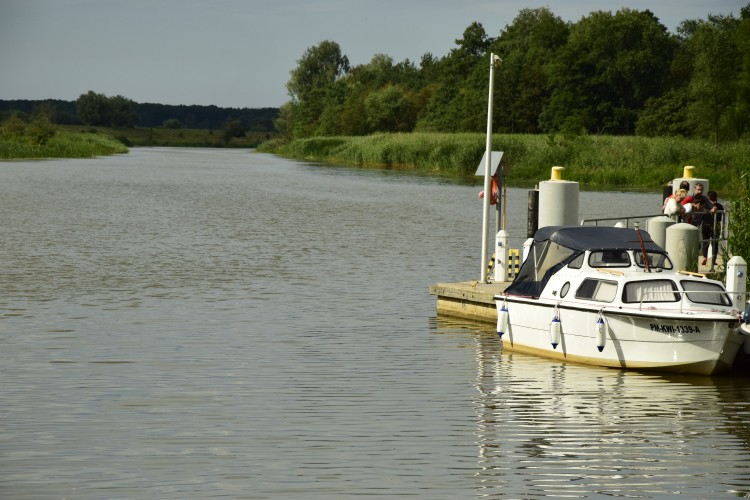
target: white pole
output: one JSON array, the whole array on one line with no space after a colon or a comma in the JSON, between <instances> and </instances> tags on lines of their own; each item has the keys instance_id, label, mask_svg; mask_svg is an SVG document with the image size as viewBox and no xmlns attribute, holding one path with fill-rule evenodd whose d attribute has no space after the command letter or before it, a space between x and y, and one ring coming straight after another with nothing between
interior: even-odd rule
<instances>
[{"instance_id":1,"label":"white pole","mask_svg":"<svg viewBox=\"0 0 750 500\"><path fill-rule=\"evenodd\" d=\"M494 76L494 67L495 63L500 61L499 56L491 53L490 58L489 89L487 125L485 164L484 192L483 205L482 246L480 278L480 282L486 282L486 276L488 264L489 238L488 239L491 189L491 166L492 132L493 98Z\"/></svg>"}]
</instances>

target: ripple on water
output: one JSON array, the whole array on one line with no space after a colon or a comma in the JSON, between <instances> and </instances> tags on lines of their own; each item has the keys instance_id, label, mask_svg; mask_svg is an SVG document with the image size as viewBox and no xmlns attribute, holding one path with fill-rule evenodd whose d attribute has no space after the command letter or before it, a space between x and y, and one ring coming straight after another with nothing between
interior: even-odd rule
<instances>
[{"instance_id":1,"label":"ripple on water","mask_svg":"<svg viewBox=\"0 0 750 500\"><path fill-rule=\"evenodd\" d=\"M747 379L667 377L575 366L502 351L492 327L435 317L435 302L426 290L431 283L471 279L477 263L473 246L481 229L474 187L395 172L313 166L247 152L136 148L126 155L104 159L14 163L0 168L0 215L7 229L0 241L0 393L1 491L9 498L346 498L354 496L453 498L629 497L658 498L679 493L692 499L747 496L750 484L746 469L750 451L750 385ZM605 213L612 206L649 206L651 194L581 193L582 203L592 213ZM508 220L512 234L525 235L526 191L509 189Z\"/></svg>"}]
</instances>

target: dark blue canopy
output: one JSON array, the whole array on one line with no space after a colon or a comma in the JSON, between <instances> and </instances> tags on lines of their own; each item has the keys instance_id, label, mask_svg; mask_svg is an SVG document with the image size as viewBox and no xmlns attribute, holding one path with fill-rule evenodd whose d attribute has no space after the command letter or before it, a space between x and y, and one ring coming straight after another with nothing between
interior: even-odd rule
<instances>
[{"instance_id":1,"label":"dark blue canopy","mask_svg":"<svg viewBox=\"0 0 750 500\"><path fill-rule=\"evenodd\" d=\"M548 240L574 250L605 250L610 249L641 250L641 244L636 230L632 228L623 228L603 226L548 226L539 229L534 235L534 244ZM653 242L648 232L641 230L640 235L643 241L643 248L648 251L658 251L663 249Z\"/></svg>"},{"instance_id":2,"label":"dark blue canopy","mask_svg":"<svg viewBox=\"0 0 750 500\"><path fill-rule=\"evenodd\" d=\"M548 226L539 229L535 234L533 243L527 257L514 281L506 289L505 294L538 297L553 274L575 259L586 250L631 250L664 253L666 252L654 242L646 231L640 231L640 239L635 229L603 226Z\"/></svg>"}]
</instances>

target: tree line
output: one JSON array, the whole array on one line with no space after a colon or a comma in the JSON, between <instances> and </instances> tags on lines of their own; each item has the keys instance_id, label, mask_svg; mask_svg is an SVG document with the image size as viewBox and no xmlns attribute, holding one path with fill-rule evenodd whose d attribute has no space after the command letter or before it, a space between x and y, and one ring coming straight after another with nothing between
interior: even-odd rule
<instances>
[{"instance_id":1,"label":"tree line","mask_svg":"<svg viewBox=\"0 0 750 500\"><path fill-rule=\"evenodd\" d=\"M499 133L545 133L704 137L717 142L747 139L750 116L750 4L746 5L737 19L732 15L709 15L705 20L684 20L673 35L649 10L622 9L616 12L596 11L573 23L565 22L548 8L523 9L496 38L488 35L480 22L471 23L446 57L424 54L418 66L408 59L396 64L390 56L377 53L368 64L353 66L336 42L327 40L307 49L291 73L287 88L291 100L282 106L275 122L277 130L288 138L415 131L476 132L485 131L490 53L502 58L495 70L493 130Z\"/></svg>"},{"instance_id":2,"label":"tree line","mask_svg":"<svg viewBox=\"0 0 750 500\"><path fill-rule=\"evenodd\" d=\"M154 128L158 127L215 130L230 129L236 132L274 132L273 120L278 116L279 108L229 108L199 105L170 105L150 103L138 103L123 96L109 96L89 90L75 101L55 100L0 100L0 122L13 116L27 122L39 121L40 117L54 124L100 126L123 128L133 127Z\"/></svg>"}]
</instances>

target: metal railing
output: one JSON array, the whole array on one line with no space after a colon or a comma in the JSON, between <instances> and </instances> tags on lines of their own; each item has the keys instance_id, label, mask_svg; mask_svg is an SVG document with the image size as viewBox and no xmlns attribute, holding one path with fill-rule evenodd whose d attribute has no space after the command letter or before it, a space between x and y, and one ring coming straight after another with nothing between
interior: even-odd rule
<instances>
[{"instance_id":1,"label":"metal railing","mask_svg":"<svg viewBox=\"0 0 750 500\"><path fill-rule=\"evenodd\" d=\"M699 248L702 248L704 244L718 243L716 255L714 253L714 259L720 252L720 248L726 245L728 233L728 224L731 212L727 210L704 214L712 217L711 225L715 228L718 226L718 231L714 230L714 237L704 239L702 233L699 242ZM582 219L580 225L593 225L597 226L604 223L611 225L618 223L624 224L624 227L635 227L636 222L643 229L648 229L644 226L649 220L655 217L664 216L663 212L658 214L625 216L621 217L593 218L589 219ZM691 214L686 214L683 216L670 216L676 222L687 221Z\"/></svg>"}]
</instances>

